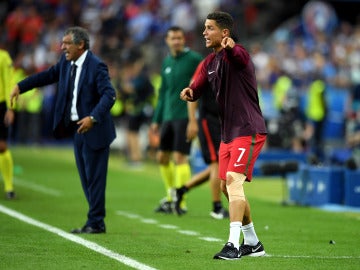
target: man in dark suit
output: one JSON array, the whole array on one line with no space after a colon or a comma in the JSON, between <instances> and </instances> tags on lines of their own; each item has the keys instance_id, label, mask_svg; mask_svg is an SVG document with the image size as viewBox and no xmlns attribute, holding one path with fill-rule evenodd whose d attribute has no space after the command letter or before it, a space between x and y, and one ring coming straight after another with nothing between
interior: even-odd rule
<instances>
[{"instance_id":1,"label":"man in dark suit","mask_svg":"<svg viewBox=\"0 0 360 270\"><path fill-rule=\"evenodd\" d=\"M11 92L10 97L12 106L20 94L36 87L40 87L54 83L58 83L58 90L55 104L53 128L54 136L58 138L73 137L75 159L83 190L89 206L86 224L81 228L72 230L71 233L105 233L105 192L110 145L116 136L115 129L110 110L115 101L115 91L111 85L107 67L102 61L89 50L89 36L85 29L78 27L71 27L64 32L61 48L64 53L58 63L46 70L28 77L17 84Z\"/></svg>"}]
</instances>

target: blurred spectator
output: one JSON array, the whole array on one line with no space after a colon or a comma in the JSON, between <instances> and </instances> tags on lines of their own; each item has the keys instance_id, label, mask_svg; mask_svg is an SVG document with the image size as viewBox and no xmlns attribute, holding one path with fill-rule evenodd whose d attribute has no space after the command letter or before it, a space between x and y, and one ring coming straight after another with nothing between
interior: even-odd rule
<instances>
[{"instance_id":1,"label":"blurred spectator","mask_svg":"<svg viewBox=\"0 0 360 270\"><path fill-rule=\"evenodd\" d=\"M43 101L44 99L43 93L38 89L34 89L19 97L19 98L15 108L16 112L16 121L15 121L13 138L15 142L24 144L39 143L41 142L42 132L42 124L45 123L42 118ZM32 73L35 67L31 59L25 60L28 56L29 59L31 57L28 55L20 55L20 53L14 62L14 82L16 83L24 79L27 75ZM26 67L24 66L26 63Z\"/></svg>"},{"instance_id":2,"label":"blurred spectator","mask_svg":"<svg viewBox=\"0 0 360 270\"><path fill-rule=\"evenodd\" d=\"M17 143L30 144L36 143L37 144L41 142L42 122L42 114L41 116L42 109L43 95L39 89L34 89L21 96L18 101L16 111L17 109L17 130L18 134Z\"/></svg>"},{"instance_id":3,"label":"blurred spectator","mask_svg":"<svg viewBox=\"0 0 360 270\"><path fill-rule=\"evenodd\" d=\"M313 81L309 86L307 101L307 104L305 109L308 122L307 121L305 132L305 137L307 141L309 141L311 156L310 158L312 163L322 163L325 161L324 144L324 124L326 119L327 113L326 90L326 84L323 79L319 76L320 77L315 77Z\"/></svg>"},{"instance_id":4,"label":"blurred spectator","mask_svg":"<svg viewBox=\"0 0 360 270\"><path fill-rule=\"evenodd\" d=\"M8 47L11 48L10 54L14 57L15 56L16 56L19 51L21 36L21 29L24 23L25 19L25 14L24 7L21 5L17 6L15 9L7 15L5 22L6 22L5 29L7 34L6 39L7 37Z\"/></svg>"},{"instance_id":5,"label":"blurred spectator","mask_svg":"<svg viewBox=\"0 0 360 270\"><path fill-rule=\"evenodd\" d=\"M350 102L350 108L351 112L360 112L360 25L355 28L353 37L349 39L349 53L348 58L349 60L351 81L350 94L351 99Z\"/></svg>"},{"instance_id":6,"label":"blurred spectator","mask_svg":"<svg viewBox=\"0 0 360 270\"><path fill-rule=\"evenodd\" d=\"M257 79L258 83L263 87L268 87L268 83L267 83L269 75L269 69L266 68L269 64L270 58L268 53L264 51L260 42L256 42L251 45L250 49L250 53L252 57L256 71Z\"/></svg>"},{"instance_id":7,"label":"blurred spectator","mask_svg":"<svg viewBox=\"0 0 360 270\"><path fill-rule=\"evenodd\" d=\"M39 14L35 5L30 5L25 7L25 12L24 20L21 26L20 37L21 41L21 45L28 49L32 47L32 45L35 45L35 42L38 38L42 32L44 23L43 17Z\"/></svg>"},{"instance_id":8,"label":"blurred spectator","mask_svg":"<svg viewBox=\"0 0 360 270\"><path fill-rule=\"evenodd\" d=\"M131 36L134 42L138 44L143 42L147 40L150 36L153 24L154 24L153 16L146 2L142 4L137 8L139 8L137 12L128 19L127 28L129 33L131 33Z\"/></svg>"},{"instance_id":9,"label":"blurred spectator","mask_svg":"<svg viewBox=\"0 0 360 270\"><path fill-rule=\"evenodd\" d=\"M299 152L303 150L302 132L303 128L303 118L300 109L300 96L298 90L294 85L292 78L283 71L279 77L278 77L273 86L274 104L279 112L278 122L276 130L269 128L269 140L275 140L272 142L275 146Z\"/></svg>"},{"instance_id":10,"label":"blurred spectator","mask_svg":"<svg viewBox=\"0 0 360 270\"><path fill-rule=\"evenodd\" d=\"M351 118L349 118L347 122L346 137L346 146L349 150L350 148L351 156L346 162L347 167L351 169L356 169L360 167L360 110L357 111L357 112L353 114Z\"/></svg>"},{"instance_id":11,"label":"blurred spectator","mask_svg":"<svg viewBox=\"0 0 360 270\"><path fill-rule=\"evenodd\" d=\"M127 121L127 142L129 165L135 168L139 168L143 160L143 151L140 140L140 128L151 119L153 111L151 100L154 93L154 89L147 72L142 54L138 50L132 49L122 65L121 76L121 82L120 87L124 102L125 108L125 114Z\"/></svg>"},{"instance_id":12,"label":"blurred spectator","mask_svg":"<svg viewBox=\"0 0 360 270\"><path fill-rule=\"evenodd\" d=\"M318 51L314 51L311 57L312 61L312 64L313 68L312 73L315 73L322 77L328 84L332 85L336 85L336 79L335 81L337 71L336 68L331 61Z\"/></svg>"},{"instance_id":13,"label":"blurred spectator","mask_svg":"<svg viewBox=\"0 0 360 270\"><path fill-rule=\"evenodd\" d=\"M112 116L115 118L120 118L123 116L124 112L124 104L120 90L121 81L120 74L120 70L118 66L119 64L116 59L107 59L108 66L110 79L111 79L111 83L116 92L116 99L114 104L110 111Z\"/></svg>"},{"instance_id":14,"label":"blurred spectator","mask_svg":"<svg viewBox=\"0 0 360 270\"><path fill-rule=\"evenodd\" d=\"M203 21L209 13L219 9L220 3L223 1L217 0L203 0L201 1L193 1L193 4L196 9L199 21Z\"/></svg>"}]
</instances>

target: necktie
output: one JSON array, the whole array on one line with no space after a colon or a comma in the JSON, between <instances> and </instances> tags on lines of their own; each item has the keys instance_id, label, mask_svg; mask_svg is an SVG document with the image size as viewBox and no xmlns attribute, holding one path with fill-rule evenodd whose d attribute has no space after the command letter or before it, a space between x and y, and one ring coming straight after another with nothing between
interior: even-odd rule
<instances>
[{"instance_id":1,"label":"necktie","mask_svg":"<svg viewBox=\"0 0 360 270\"><path fill-rule=\"evenodd\" d=\"M71 69L69 82L69 86L67 98L66 102L65 109L64 121L66 126L68 126L70 122L71 110L73 95L74 88L75 82L76 72L77 66L74 64L72 64Z\"/></svg>"},{"instance_id":2,"label":"necktie","mask_svg":"<svg viewBox=\"0 0 360 270\"><path fill-rule=\"evenodd\" d=\"M71 86L72 90L74 88L74 84L75 80L76 72L77 67L76 64L72 64L71 69L70 77L70 81L72 85Z\"/></svg>"}]
</instances>

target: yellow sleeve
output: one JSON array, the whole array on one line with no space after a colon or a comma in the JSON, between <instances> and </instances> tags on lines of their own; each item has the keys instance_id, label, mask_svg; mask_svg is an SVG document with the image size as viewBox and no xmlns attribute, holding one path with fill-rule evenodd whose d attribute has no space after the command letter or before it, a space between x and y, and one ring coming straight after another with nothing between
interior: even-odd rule
<instances>
[{"instance_id":1,"label":"yellow sleeve","mask_svg":"<svg viewBox=\"0 0 360 270\"><path fill-rule=\"evenodd\" d=\"M10 108L10 93L12 89L14 86L14 72L13 63L9 53L3 50L0 50L0 102L6 101L7 108Z\"/></svg>"}]
</instances>

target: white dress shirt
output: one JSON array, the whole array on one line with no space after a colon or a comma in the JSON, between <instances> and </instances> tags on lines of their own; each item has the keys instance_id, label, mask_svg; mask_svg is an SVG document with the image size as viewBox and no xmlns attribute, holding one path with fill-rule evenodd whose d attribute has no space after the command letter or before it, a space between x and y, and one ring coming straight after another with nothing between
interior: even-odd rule
<instances>
[{"instance_id":1,"label":"white dress shirt","mask_svg":"<svg viewBox=\"0 0 360 270\"><path fill-rule=\"evenodd\" d=\"M71 121L78 121L79 119L76 106L77 102L78 92L78 85L80 76L82 69L83 64L85 59L87 55L88 50L86 50L75 62L73 61L72 60L71 64L75 64L77 66L75 78L73 93L73 96L71 108L71 115L70 117Z\"/></svg>"}]
</instances>

